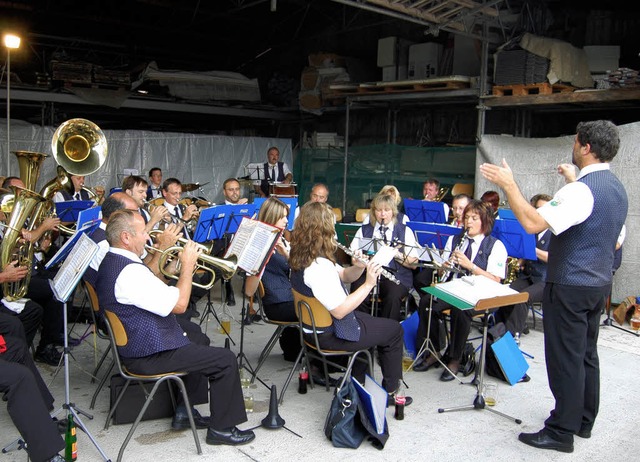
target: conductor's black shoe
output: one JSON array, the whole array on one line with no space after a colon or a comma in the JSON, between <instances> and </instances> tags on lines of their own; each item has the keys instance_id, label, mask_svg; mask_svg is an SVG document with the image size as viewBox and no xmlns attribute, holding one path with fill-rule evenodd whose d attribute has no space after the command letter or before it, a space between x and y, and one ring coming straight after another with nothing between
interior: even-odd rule
<instances>
[{"instance_id":1,"label":"conductor's black shoe","mask_svg":"<svg viewBox=\"0 0 640 462\"><path fill-rule=\"evenodd\" d=\"M574 450L573 442L565 442L559 441L550 436L544 429L543 429L536 433L519 433L518 439L522 442L530 446L541 449L549 449L556 450L561 452L570 453Z\"/></svg>"},{"instance_id":2,"label":"conductor's black shoe","mask_svg":"<svg viewBox=\"0 0 640 462\"><path fill-rule=\"evenodd\" d=\"M34 357L34 359L38 362L44 363L53 366L57 366L60 362L62 356L61 352L57 350L54 344L49 344L43 347L41 346L37 347Z\"/></svg>"},{"instance_id":3,"label":"conductor's black shoe","mask_svg":"<svg viewBox=\"0 0 640 462\"><path fill-rule=\"evenodd\" d=\"M395 398L393 394L389 394L388 396L387 407L390 407L395 405ZM413 403L413 401L412 397L406 395L405 400L405 408Z\"/></svg>"},{"instance_id":4,"label":"conductor's black shoe","mask_svg":"<svg viewBox=\"0 0 640 462\"><path fill-rule=\"evenodd\" d=\"M211 428L208 429L206 437L206 443L212 445L218 445L222 444L227 445L241 445L249 443L255 439L255 433L251 430L241 430L236 427L231 427L233 428L222 430L215 430Z\"/></svg>"},{"instance_id":5,"label":"conductor's black shoe","mask_svg":"<svg viewBox=\"0 0 640 462\"><path fill-rule=\"evenodd\" d=\"M190 424L188 414L186 409L184 405L180 405L176 408L176 412L173 418L171 426L172 430L182 430L190 428ZM209 428L210 422L210 417L205 417L200 414L195 408L192 408L192 412L196 428L200 429Z\"/></svg>"},{"instance_id":6,"label":"conductor's black shoe","mask_svg":"<svg viewBox=\"0 0 640 462\"><path fill-rule=\"evenodd\" d=\"M576 434L579 437L584 439L588 439L592 436L591 435L592 428L588 426L583 425L580 429Z\"/></svg>"}]
</instances>

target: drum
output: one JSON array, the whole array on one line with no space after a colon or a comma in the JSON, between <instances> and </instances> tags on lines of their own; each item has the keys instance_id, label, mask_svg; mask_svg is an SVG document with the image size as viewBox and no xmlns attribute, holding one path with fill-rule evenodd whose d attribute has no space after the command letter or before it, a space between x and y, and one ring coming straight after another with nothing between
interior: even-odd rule
<instances>
[{"instance_id":1,"label":"drum","mask_svg":"<svg viewBox=\"0 0 640 462\"><path fill-rule=\"evenodd\" d=\"M296 195L296 184L292 183L288 184L282 183L269 183L269 191L270 195L276 196L280 196L295 197Z\"/></svg>"}]
</instances>

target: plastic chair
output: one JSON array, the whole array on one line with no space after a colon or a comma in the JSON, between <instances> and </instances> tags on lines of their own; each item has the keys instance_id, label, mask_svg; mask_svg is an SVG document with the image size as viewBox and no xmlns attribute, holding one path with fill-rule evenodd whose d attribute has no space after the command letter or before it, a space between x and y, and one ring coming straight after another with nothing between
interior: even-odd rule
<instances>
[{"instance_id":1,"label":"plastic chair","mask_svg":"<svg viewBox=\"0 0 640 462\"><path fill-rule=\"evenodd\" d=\"M333 325L333 318L327 309L314 297L305 296L292 289L297 314L299 321L302 350L308 370L311 370L310 358L319 359L323 364L326 391L329 391L329 382L328 364L345 372L339 387L341 389L350 375L355 361L361 354L366 358L360 359L367 362L369 374L373 379L373 363L370 351L366 349L354 351L332 350L324 349L320 346L317 331L323 331ZM349 360L346 367L329 359L337 356L348 356ZM312 331L311 341L305 338L303 327ZM309 384L313 387L312 379ZM291 374L287 380L291 380Z\"/></svg>"},{"instance_id":2,"label":"plastic chair","mask_svg":"<svg viewBox=\"0 0 640 462\"><path fill-rule=\"evenodd\" d=\"M536 327L536 315L538 315L541 319L543 318L542 303L540 302L534 302L528 304L530 310L532 315L533 323L533 328L535 331Z\"/></svg>"},{"instance_id":3,"label":"plastic chair","mask_svg":"<svg viewBox=\"0 0 640 462\"><path fill-rule=\"evenodd\" d=\"M361 223L363 222L364 218L365 215L369 214L370 210L371 209L357 209L356 212L355 218L356 222Z\"/></svg>"},{"instance_id":4,"label":"plastic chair","mask_svg":"<svg viewBox=\"0 0 640 462\"><path fill-rule=\"evenodd\" d=\"M257 302L259 313L265 323L277 326L274 332L263 349L259 357L258 364L254 370L251 382L252 384L254 382L258 372L266 360L279 339L285 328L290 327L300 328L298 321L279 321L269 319L265 312L263 304L263 299L265 295L265 290L262 281L260 281L254 298ZM284 385L280 393L279 404L282 404L286 390L289 384L290 380ZM302 349L296 359L290 371L295 371L300 361L302 354Z\"/></svg>"},{"instance_id":5,"label":"plastic chair","mask_svg":"<svg viewBox=\"0 0 640 462\"><path fill-rule=\"evenodd\" d=\"M96 335L101 339L106 340L111 340L102 316L99 311L99 304L97 294L94 287L88 282L83 280L82 282L89 299L92 319ZM99 393L110 376L115 364L113 360L112 360L106 372L100 381L93 395L92 400L90 405L90 409L94 409L96 400ZM111 343L109 342L106 348L92 374L92 382L95 381L98 373L111 350Z\"/></svg>"},{"instance_id":6,"label":"plastic chair","mask_svg":"<svg viewBox=\"0 0 640 462\"><path fill-rule=\"evenodd\" d=\"M137 382L145 392L146 398L143 406L138 414L119 451L117 462L121 461L126 447L147 409L160 385L165 382L174 382L180 389L189 419L198 454L202 455L202 451L185 386L181 378L188 374L184 372L172 372L150 375L138 375L127 370L121 363L117 347L124 346L128 343L127 333L121 321L114 312L104 310L105 320L110 338L113 359L120 375L125 381L123 386L108 414L104 429L108 429L110 420L122 399L130 383ZM155 383L150 393L146 392L144 383ZM175 409L175 401L170 385L169 389Z\"/></svg>"},{"instance_id":7,"label":"plastic chair","mask_svg":"<svg viewBox=\"0 0 640 462\"><path fill-rule=\"evenodd\" d=\"M336 222L338 223L342 222L343 217L342 210L339 208L335 207L332 209L336 218Z\"/></svg>"},{"instance_id":8,"label":"plastic chair","mask_svg":"<svg viewBox=\"0 0 640 462\"><path fill-rule=\"evenodd\" d=\"M451 192L452 196L455 196L459 194L466 194L471 197L473 198L474 190L474 186L473 184L461 183L457 183L453 185Z\"/></svg>"}]
</instances>

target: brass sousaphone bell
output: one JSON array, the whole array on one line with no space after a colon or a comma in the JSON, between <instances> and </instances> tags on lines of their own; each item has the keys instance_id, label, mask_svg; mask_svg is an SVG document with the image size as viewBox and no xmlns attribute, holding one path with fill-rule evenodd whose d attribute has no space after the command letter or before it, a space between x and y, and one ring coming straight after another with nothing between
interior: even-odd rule
<instances>
[{"instance_id":1,"label":"brass sousaphone bell","mask_svg":"<svg viewBox=\"0 0 640 462\"><path fill-rule=\"evenodd\" d=\"M95 123L85 119L76 118L68 120L60 125L54 133L51 144L53 156L57 164L62 167L71 175L89 175L99 169L105 161L107 156L107 144L105 135Z\"/></svg>"}]
</instances>

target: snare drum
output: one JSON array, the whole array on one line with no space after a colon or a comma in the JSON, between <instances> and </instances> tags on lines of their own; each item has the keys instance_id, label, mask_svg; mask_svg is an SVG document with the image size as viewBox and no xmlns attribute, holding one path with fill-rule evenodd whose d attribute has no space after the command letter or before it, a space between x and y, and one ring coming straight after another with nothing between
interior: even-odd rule
<instances>
[{"instance_id":1,"label":"snare drum","mask_svg":"<svg viewBox=\"0 0 640 462\"><path fill-rule=\"evenodd\" d=\"M282 183L269 183L269 191L270 195L277 196L289 196L291 197L296 195L296 184L292 183L288 184Z\"/></svg>"}]
</instances>

